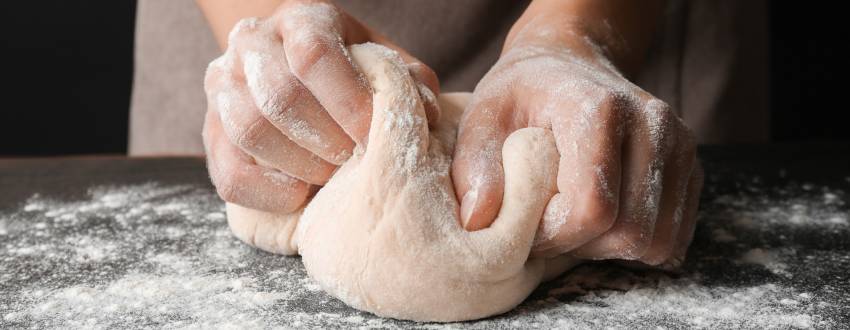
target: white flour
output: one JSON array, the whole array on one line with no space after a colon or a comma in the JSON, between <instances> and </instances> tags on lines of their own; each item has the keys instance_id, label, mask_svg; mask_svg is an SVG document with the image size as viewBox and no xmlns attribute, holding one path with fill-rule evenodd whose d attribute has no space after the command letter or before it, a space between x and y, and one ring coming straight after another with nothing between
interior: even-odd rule
<instances>
[{"instance_id":1,"label":"white flour","mask_svg":"<svg viewBox=\"0 0 850 330\"><path fill-rule=\"evenodd\" d=\"M210 328L306 327L525 328L600 327L631 328L655 324L662 328L826 328L840 326L835 317L847 314L847 289L829 283L808 286L806 276L850 265L847 253L803 249L793 237L795 230L808 230L847 236L850 229L843 207L848 195L843 191L814 186L807 191L796 185L773 191L756 190L738 195L719 197L705 205L695 250L681 275L625 269L605 264L583 265L566 277L544 285L515 311L491 319L457 324L419 324L379 318L349 308L325 294L307 277L298 258L276 256L248 248L230 235L219 199L205 187L146 185L94 187L85 198L70 201L35 195L16 208L0 211L0 327L54 328Z\"/></svg>"}]
</instances>

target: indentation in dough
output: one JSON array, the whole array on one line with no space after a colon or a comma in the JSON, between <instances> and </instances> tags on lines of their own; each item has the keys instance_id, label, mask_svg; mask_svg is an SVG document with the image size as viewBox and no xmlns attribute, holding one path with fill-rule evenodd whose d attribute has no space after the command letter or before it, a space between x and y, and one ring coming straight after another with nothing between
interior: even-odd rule
<instances>
[{"instance_id":1,"label":"indentation in dough","mask_svg":"<svg viewBox=\"0 0 850 330\"><path fill-rule=\"evenodd\" d=\"M508 137L502 149L505 175L504 202L492 227L468 233L459 225L459 207L450 177L450 167L458 120L469 94L446 94L439 97L443 113L439 122L429 131L418 89L397 53L377 44L363 44L350 47L352 58L368 77L374 91L372 120L367 147L356 152L335 174L304 209L293 214L274 214L227 205L229 224L237 237L264 250L285 254L299 253L309 274L324 290L352 306L381 316L421 321L454 321L476 319L508 311L524 300L539 283L568 269L576 260L564 257L548 260L528 258L546 204L556 191L558 154L551 132L540 128L527 128L516 131Z\"/></svg>"}]
</instances>

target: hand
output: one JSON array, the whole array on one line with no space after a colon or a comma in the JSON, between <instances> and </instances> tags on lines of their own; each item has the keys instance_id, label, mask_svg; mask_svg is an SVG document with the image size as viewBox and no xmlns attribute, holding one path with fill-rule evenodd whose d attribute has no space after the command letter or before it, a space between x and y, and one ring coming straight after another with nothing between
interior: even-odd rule
<instances>
[{"instance_id":1,"label":"hand","mask_svg":"<svg viewBox=\"0 0 850 330\"><path fill-rule=\"evenodd\" d=\"M264 19L251 18L242 20L231 30L225 54L211 63L205 78L208 108L203 135L211 178L223 200L251 208L279 212L290 212L300 207L318 187L326 182L338 166L348 158L356 144L365 144L371 117L372 93L362 73L350 59L346 45L368 42L376 42L397 50L402 56L419 87L429 121L434 122L439 114L435 95L439 93L437 77L432 70L381 36L371 31L328 1L293 0L284 2L271 17Z\"/></svg>"},{"instance_id":2,"label":"hand","mask_svg":"<svg viewBox=\"0 0 850 330\"><path fill-rule=\"evenodd\" d=\"M461 217L466 230L476 230L488 227L498 213L503 193L502 144L510 133L523 127L544 127L552 130L560 155L557 193L549 202L538 232L535 255L552 256L568 252L573 256L589 259L618 259L637 260L649 264L678 264L682 260L693 233L702 178L693 134L665 103L628 81L609 60L604 50L571 23L550 31L532 22L507 43L501 58L476 87L471 102L460 123L458 142L453 165L453 178L461 205ZM569 31L559 35L551 31Z\"/></svg>"}]
</instances>

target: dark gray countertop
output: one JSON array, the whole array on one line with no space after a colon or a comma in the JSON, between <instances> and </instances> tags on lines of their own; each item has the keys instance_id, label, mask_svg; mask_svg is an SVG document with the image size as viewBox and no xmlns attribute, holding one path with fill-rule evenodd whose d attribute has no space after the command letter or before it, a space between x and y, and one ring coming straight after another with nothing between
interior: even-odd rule
<instances>
[{"instance_id":1,"label":"dark gray countertop","mask_svg":"<svg viewBox=\"0 0 850 330\"><path fill-rule=\"evenodd\" d=\"M0 160L0 328L54 328L365 327L567 328L571 327L752 328L843 328L850 322L850 146L786 145L736 148L704 147L701 152L707 174L696 238L682 271L673 273L631 269L604 263L584 265L563 277L543 285L514 312L484 320L451 324L420 324L381 318L349 308L320 290L306 275L299 258L272 255L247 247L229 234L221 203L209 183L202 159L189 158L71 158Z\"/></svg>"}]
</instances>

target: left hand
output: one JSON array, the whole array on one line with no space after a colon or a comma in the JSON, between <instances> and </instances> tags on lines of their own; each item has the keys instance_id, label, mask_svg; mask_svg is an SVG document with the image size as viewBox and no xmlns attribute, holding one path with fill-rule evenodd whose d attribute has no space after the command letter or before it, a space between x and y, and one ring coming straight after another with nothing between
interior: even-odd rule
<instances>
[{"instance_id":1,"label":"left hand","mask_svg":"<svg viewBox=\"0 0 850 330\"><path fill-rule=\"evenodd\" d=\"M302 207L312 194L328 181L338 166L350 156L355 144L365 145L372 113L372 92L365 77L350 59L346 46L367 42L377 42L398 51L416 82L430 122L436 121L440 113L435 98L439 93L437 77L430 68L376 32L371 30L328 0L289 0L281 3L271 16L264 18L248 18L238 22L229 35L225 54L210 64L205 79L208 107L203 134L210 176L222 200L253 209L283 213L293 212Z\"/></svg>"}]
</instances>

